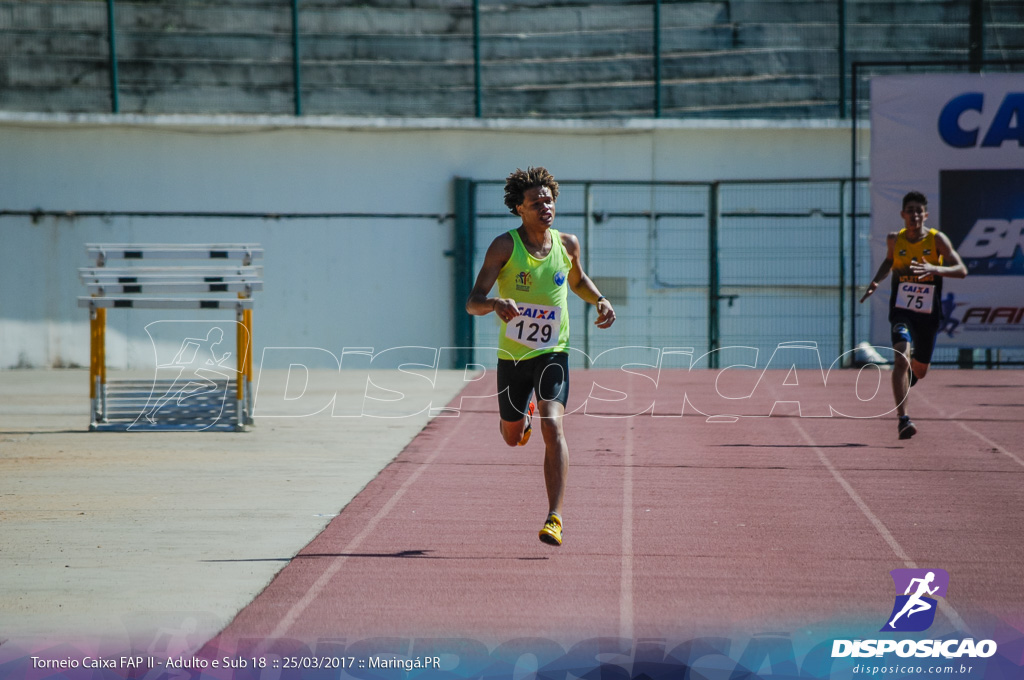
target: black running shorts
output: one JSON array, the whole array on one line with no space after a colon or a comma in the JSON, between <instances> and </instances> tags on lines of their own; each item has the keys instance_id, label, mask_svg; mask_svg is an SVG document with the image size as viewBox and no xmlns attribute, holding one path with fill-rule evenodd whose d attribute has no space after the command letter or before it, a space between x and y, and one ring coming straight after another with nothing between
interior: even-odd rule
<instances>
[{"instance_id":1,"label":"black running shorts","mask_svg":"<svg viewBox=\"0 0 1024 680\"><path fill-rule=\"evenodd\" d=\"M909 334L912 348L911 359L923 364L930 364L934 350L936 338L941 322L941 317L917 314L912 312L903 312L899 310L894 310L890 313L891 331L891 338L894 346L900 342L905 341L900 325L905 327Z\"/></svg>"},{"instance_id":2,"label":"black running shorts","mask_svg":"<svg viewBox=\"0 0 1024 680\"><path fill-rule=\"evenodd\" d=\"M558 401L565 407L568 398L569 384L568 354L563 352L551 352L535 357L519 361L499 359L497 370L499 409L501 420L513 422L523 419L528 411L531 393L536 393L538 401Z\"/></svg>"}]
</instances>

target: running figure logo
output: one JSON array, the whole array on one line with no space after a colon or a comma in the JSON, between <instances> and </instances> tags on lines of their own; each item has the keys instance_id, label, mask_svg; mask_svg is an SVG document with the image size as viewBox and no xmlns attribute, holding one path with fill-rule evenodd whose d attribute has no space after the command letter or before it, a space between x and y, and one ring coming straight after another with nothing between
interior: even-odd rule
<instances>
[{"instance_id":1,"label":"running figure logo","mask_svg":"<svg viewBox=\"0 0 1024 680\"><path fill-rule=\"evenodd\" d=\"M926 630L933 624L938 602L936 597L945 597L949 582L949 573L941 569L898 569L890 571L897 593L893 609L888 621L881 631L917 632Z\"/></svg>"},{"instance_id":2,"label":"running figure logo","mask_svg":"<svg viewBox=\"0 0 1024 680\"><path fill-rule=\"evenodd\" d=\"M230 379L238 375L237 361L229 346L228 335L221 326L232 324L228 322L157 321L146 326L146 332L150 335L156 356L156 371L151 392L139 416L129 429L138 427L178 429L187 425L190 429L205 429L215 424L221 417ZM235 322L235 332L244 332L244 327ZM168 418L160 419L165 410Z\"/></svg>"},{"instance_id":3,"label":"running figure logo","mask_svg":"<svg viewBox=\"0 0 1024 680\"><path fill-rule=\"evenodd\" d=\"M160 398L156 399L144 416L151 423L156 423L155 415L168 401L175 400L180 407L186 399L217 392L219 387L213 378L226 379L231 370L223 364L233 353L227 352L218 357L215 348L223 342L224 332L219 326L209 330L205 338L184 338L178 352L170 363L156 366L160 369L170 368L178 371L178 375Z\"/></svg>"}]
</instances>

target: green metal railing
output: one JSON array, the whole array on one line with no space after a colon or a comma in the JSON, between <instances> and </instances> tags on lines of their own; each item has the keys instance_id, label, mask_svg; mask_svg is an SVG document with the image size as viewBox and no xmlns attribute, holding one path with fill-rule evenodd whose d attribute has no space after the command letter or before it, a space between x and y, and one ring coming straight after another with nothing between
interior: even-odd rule
<instances>
[{"instance_id":1,"label":"green metal railing","mask_svg":"<svg viewBox=\"0 0 1024 680\"><path fill-rule=\"evenodd\" d=\"M778 17L756 0L709 3L674 0L610 3L584 8L555 1L548 4L470 0L434 5L378 3L367 7L302 0L261 0L238 5L225 1L147 3L130 0L66 0L57 6L37 0L0 0L8 19L0 30L11 52L0 56L19 77L49 60L51 70L37 87L31 82L0 93L0 109L98 111L96 68L104 63L108 81L107 110L114 112L405 115L476 117L528 116L617 117L847 117L851 111L849 63L885 58L966 60L976 66L990 56L1006 59L1024 56L1024 0L986 0L882 4L858 0L792 3L793 17ZM932 36L920 44L907 44L907 22ZM102 36L106 50L89 48L89 39Z\"/></svg>"},{"instance_id":2,"label":"green metal railing","mask_svg":"<svg viewBox=\"0 0 1024 680\"><path fill-rule=\"evenodd\" d=\"M573 296L568 296L572 341L584 368L604 351L618 347L691 348L698 367L720 368L717 350L728 347L756 348L762 367L777 347L796 342L816 346L825 367L869 339L870 306L857 301L873 271L868 250L856 246L870 239L869 178L859 177L854 183L849 178L691 182L560 181L556 228L580 236L582 267L617 308L618 321L610 331L592 331L592 309ZM503 207L503 181L460 179L455 181L455 252L454 309L462 309L491 240L517 223ZM490 364L496 339L493 318L456 314L455 345L464 349L455 364ZM976 348L938 347L933 355L932 366L1006 368L1024 366L1024 348Z\"/></svg>"},{"instance_id":3,"label":"green metal railing","mask_svg":"<svg viewBox=\"0 0 1024 680\"><path fill-rule=\"evenodd\" d=\"M982 46L981 38L974 35L972 30L972 56L967 60L935 61L854 61L851 66L852 98L850 148L850 181L856 184L866 179L858 176L858 168L861 162L867 158L866 144L861 141L862 134L858 121L870 119L870 101L861 99L857 93L866 91L871 77L899 73L984 72L989 71L1016 71L1024 67L1024 60L986 60L973 52ZM975 355L983 350L985 356L976 360L990 368L994 365L991 349L977 350L963 347L955 360L943 357L943 351L939 351L932 363L936 365L956 364L962 367L972 367L976 361ZM851 237L849 246L851 262L867 258L870 254L858 252L857 238ZM858 229L857 220L858 211L857 196L853 193L851 211L853 218L851 234L856 234ZM854 288L848 292L850 307L856 304L859 295ZM981 0L972 0L971 6L972 16L980 13ZM851 316L851 336L857 336L857 317ZM995 365L1020 365L1020 360L995 361Z\"/></svg>"},{"instance_id":4,"label":"green metal railing","mask_svg":"<svg viewBox=\"0 0 1024 680\"><path fill-rule=\"evenodd\" d=\"M116 30L114 0L107 0L107 11L108 33L110 86L111 102L111 109L114 114L120 112L119 99L118 62L116 44Z\"/></svg>"},{"instance_id":5,"label":"green metal railing","mask_svg":"<svg viewBox=\"0 0 1024 680\"><path fill-rule=\"evenodd\" d=\"M294 116L302 116L302 98L301 94L302 90L301 67L300 31L299 22L299 0L291 0L292 20L293 70L294 96Z\"/></svg>"},{"instance_id":6,"label":"green metal railing","mask_svg":"<svg viewBox=\"0 0 1024 680\"><path fill-rule=\"evenodd\" d=\"M589 307L575 301L569 306L572 325L583 336L573 343L589 357L616 346L695 347L697 357L708 353L708 367L717 368L718 348L741 345L769 352L783 342L814 340L830 361L855 346L851 319L860 314L866 321L867 307L848 305L848 293L869 277L868 263L851 260L852 183L843 177L826 179L693 182L560 181L558 229L581 235L583 268L620 310L620 321L613 332L590 333ZM457 268L454 293L459 309L467 298L487 247L494 237L513 226L514 220L501 207L502 182L458 179L455 186L457 262L468 254L471 262ZM489 319L457 319L456 345L467 349L490 343ZM467 352L459 361L484 362L488 358ZM858 189L867 199L867 180L859 181Z\"/></svg>"}]
</instances>

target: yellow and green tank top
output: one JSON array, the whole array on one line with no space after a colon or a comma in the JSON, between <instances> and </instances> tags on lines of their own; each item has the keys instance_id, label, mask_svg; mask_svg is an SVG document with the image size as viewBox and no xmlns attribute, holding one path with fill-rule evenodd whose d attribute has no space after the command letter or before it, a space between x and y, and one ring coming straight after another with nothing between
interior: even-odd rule
<instances>
[{"instance_id":1,"label":"yellow and green tank top","mask_svg":"<svg viewBox=\"0 0 1024 680\"><path fill-rule=\"evenodd\" d=\"M550 229L552 248L545 258L539 259L530 254L523 244L517 228L509 231L514 243L513 253L500 272L497 280L499 297L515 299L521 314L507 324L501 321L499 340L499 358L520 360L552 352L567 351L569 339L568 298L568 275L572 265L571 260L563 245L558 230Z\"/></svg>"},{"instance_id":2,"label":"yellow and green tank top","mask_svg":"<svg viewBox=\"0 0 1024 680\"><path fill-rule=\"evenodd\" d=\"M940 267L944 262L937 249L937 229L925 229L924 237L916 242L908 241L906 228L898 232L893 249L892 280L892 293L890 297L890 310L901 309L930 316L941 316L941 308L942 276L928 276L921 279L911 271L911 264L915 262L927 262Z\"/></svg>"}]
</instances>

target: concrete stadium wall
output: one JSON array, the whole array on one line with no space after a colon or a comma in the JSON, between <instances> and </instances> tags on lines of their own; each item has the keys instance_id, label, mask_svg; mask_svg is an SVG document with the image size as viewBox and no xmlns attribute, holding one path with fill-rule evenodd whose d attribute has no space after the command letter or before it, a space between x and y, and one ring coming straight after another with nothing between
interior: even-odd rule
<instances>
[{"instance_id":1,"label":"concrete stadium wall","mask_svg":"<svg viewBox=\"0 0 1024 680\"><path fill-rule=\"evenodd\" d=\"M518 166L545 165L560 179L692 180L839 177L849 174L849 125L843 122L680 121L676 120L546 121L368 119L0 114L0 197L0 290L0 368L88 366L88 313L75 302L84 293L76 268L89 265L83 245L90 242L259 242L266 248L264 292L255 294L255 360L258 369L264 347L318 347L340 356L343 347L451 346L456 314L464 314L461 301L452 303L453 178L501 179ZM145 324L163 318L205 318L205 314L113 309L109 315L107 354L109 368L147 368L155 363ZM188 211L282 213L366 213L349 219L270 219L31 217L8 212L31 211Z\"/></svg>"}]
</instances>

